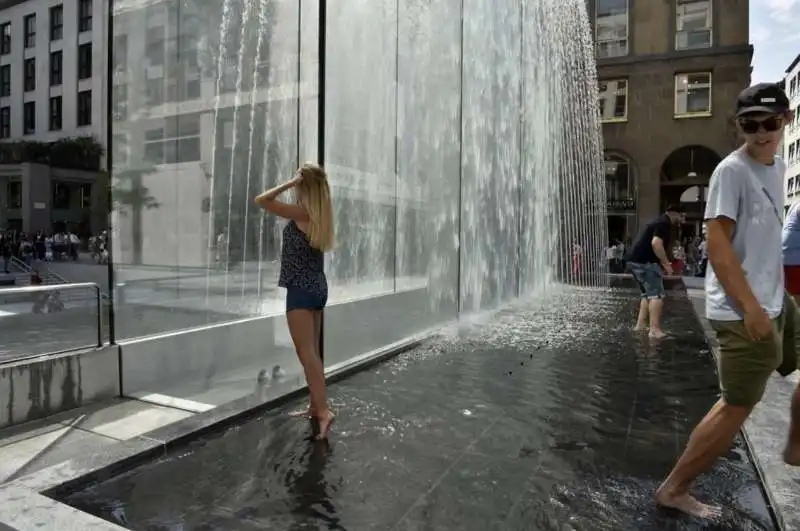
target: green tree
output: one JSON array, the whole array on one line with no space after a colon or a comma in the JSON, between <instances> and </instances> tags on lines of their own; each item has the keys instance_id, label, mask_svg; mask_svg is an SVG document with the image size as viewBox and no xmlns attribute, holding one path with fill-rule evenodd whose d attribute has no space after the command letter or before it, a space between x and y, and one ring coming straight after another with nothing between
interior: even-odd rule
<instances>
[{"instance_id":1,"label":"green tree","mask_svg":"<svg viewBox=\"0 0 800 531\"><path fill-rule=\"evenodd\" d=\"M144 211L158 208L162 205L155 197L151 195L148 188L142 184L143 178L155 171L155 167L143 164L139 166L130 166L112 170L110 189L109 190L112 209L124 217L130 216L131 222L132 244L132 262L139 265L142 261L142 249L143 241L142 220Z\"/></svg>"}]
</instances>

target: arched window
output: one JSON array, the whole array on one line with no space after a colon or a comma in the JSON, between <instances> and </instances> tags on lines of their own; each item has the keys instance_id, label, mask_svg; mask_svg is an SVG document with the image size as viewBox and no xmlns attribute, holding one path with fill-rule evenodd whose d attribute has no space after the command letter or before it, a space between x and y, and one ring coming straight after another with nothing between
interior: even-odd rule
<instances>
[{"instance_id":1,"label":"arched window","mask_svg":"<svg viewBox=\"0 0 800 531\"><path fill-rule=\"evenodd\" d=\"M604 157L606 185L606 196L609 210L631 210L635 209L635 187L633 174L630 162L625 158L619 155L611 153L606 153Z\"/></svg>"},{"instance_id":2,"label":"arched window","mask_svg":"<svg viewBox=\"0 0 800 531\"><path fill-rule=\"evenodd\" d=\"M680 203L704 203L707 201L708 193L708 187L704 186L693 186L688 188L681 194L680 199Z\"/></svg>"}]
</instances>

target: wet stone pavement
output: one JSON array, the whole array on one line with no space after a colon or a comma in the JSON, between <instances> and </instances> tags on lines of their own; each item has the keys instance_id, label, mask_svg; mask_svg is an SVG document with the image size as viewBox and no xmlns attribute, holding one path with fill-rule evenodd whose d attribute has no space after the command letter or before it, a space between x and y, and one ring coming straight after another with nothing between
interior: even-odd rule
<instances>
[{"instance_id":1,"label":"wet stone pavement","mask_svg":"<svg viewBox=\"0 0 800 531\"><path fill-rule=\"evenodd\" d=\"M674 339L654 342L629 331L638 303L634 290L570 289L541 305L521 306L463 323L411 351L331 386L330 397L339 414L329 444L308 442L309 426L305 421L286 417L287 410L303 405L301 401L177 450L167 457L72 494L65 502L134 530L451 530L590 531L722 529L745 530L773 529L761 488L741 441L694 489L700 499L723 503L727 508L721 522L700 522L655 508L652 493L676 460L692 428L716 399L717 388L714 367L702 330L684 294L671 295L665 314Z\"/></svg>"}]
</instances>

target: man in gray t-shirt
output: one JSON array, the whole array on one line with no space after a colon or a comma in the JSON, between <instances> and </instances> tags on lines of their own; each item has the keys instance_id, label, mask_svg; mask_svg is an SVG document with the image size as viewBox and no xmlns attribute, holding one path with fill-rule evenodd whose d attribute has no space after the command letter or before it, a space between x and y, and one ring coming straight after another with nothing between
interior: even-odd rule
<instances>
[{"instance_id":1,"label":"man in gray t-shirt","mask_svg":"<svg viewBox=\"0 0 800 531\"><path fill-rule=\"evenodd\" d=\"M776 156L785 124L793 119L788 99L778 84L761 83L744 90L738 97L736 125L746 144L726 157L716 168L711 178L705 214L709 266L706 276L706 315L717 336L721 398L693 431L683 455L656 494L657 503L703 518L718 516L721 509L700 503L689 494L689 488L698 475L709 469L717 458L726 453L754 406L761 400L769 377L779 367L784 370L784 349L795 350L794 339L784 341L784 322L787 314L794 316L794 311L785 311L781 236L783 201L783 176L787 166ZM789 464L800 465L800 393L796 392L792 405L792 424L784 459ZM797 355L793 352L785 358L795 360Z\"/></svg>"}]
</instances>

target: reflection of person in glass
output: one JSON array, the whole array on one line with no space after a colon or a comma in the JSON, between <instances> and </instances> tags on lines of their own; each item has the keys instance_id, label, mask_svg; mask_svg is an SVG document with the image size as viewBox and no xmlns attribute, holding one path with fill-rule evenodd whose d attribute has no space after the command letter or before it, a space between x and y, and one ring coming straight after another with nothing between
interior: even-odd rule
<instances>
[{"instance_id":1,"label":"reflection of person in glass","mask_svg":"<svg viewBox=\"0 0 800 531\"><path fill-rule=\"evenodd\" d=\"M320 340L322 311L326 305L328 294L327 280L323 268L323 253L332 247L334 238L334 226L329 184L324 170L315 164L306 163L297 171L294 179L269 190L256 197L255 202L267 211L289 220L283 230L279 286L287 289L286 306L288 327L299 359L304 369L310 395L309 409L294 415L315 417L319 425L318 439L325 439L334 416L327 405L324 369L318 350ZM294 187L296 191L296 204L283 203L277 199L282 193Z\"/></svg>"}]
</instances>

